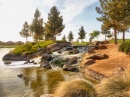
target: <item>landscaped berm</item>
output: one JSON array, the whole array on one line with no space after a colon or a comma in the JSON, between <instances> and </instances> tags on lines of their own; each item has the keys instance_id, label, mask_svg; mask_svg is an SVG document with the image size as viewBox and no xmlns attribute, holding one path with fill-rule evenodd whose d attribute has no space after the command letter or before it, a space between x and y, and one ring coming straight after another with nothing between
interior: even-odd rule
<instances>
[{"instance_id":1,"label":"landscaped berm","mask_svg":"<svg viewBox=\"0 0 130 97\"><path fill-rule=\"evenodd\" d=\"M87 79L90 79L91 81L95 81L99 83L93 83L93 84L85 80L81 79L74 79L70 81L59 83L59 84L54 92L54 95L52 96L40 96L43 97L130 97L130 67L129 69L130 61L130 56L126 54L123 52L119 51L121 46L116 44L116 45L111 43L105 44L103 44L105 48L104 49L98 48L97 50L98 45L96 44L97 46L94 46L94 48L90 48L94 50L90 52L89 52L85 54L83 59L80 64L81 68L81 70ZM95 50L93 49L97 49ZM126 48L125 49L126 51Z\"/></svg>"}]
</instances>

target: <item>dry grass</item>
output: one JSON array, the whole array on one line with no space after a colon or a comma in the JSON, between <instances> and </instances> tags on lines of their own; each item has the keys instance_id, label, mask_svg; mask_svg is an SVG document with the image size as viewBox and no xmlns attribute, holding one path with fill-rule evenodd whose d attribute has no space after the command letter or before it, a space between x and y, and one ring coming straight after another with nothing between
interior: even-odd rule
<instances>
[{"instance_id":1,"label":"dry grass","mask_svg":"<svg viewBox=\"0 0 130 97\"><path fill-rule=\"evenodd\" d=\"M57 88L54 94L55 94L55 97L96 97L95 89L94 89L92 85L84 80L78 79L74 79L76 80L73 80L65 82L60 83Z\"/></svg>"},{"instance_id":2,"label":"dry grass","mask_svg":"<svg viewBox=\"0 0 130 97\"><path fill-rule=\"evenodd\" d=\"M130 76L130 71L126 70L128 71L126 71L122 74L118 76L105 79L101 81L101 83L95 86L96 92L97 90L98 97L130 97L130 78L129 74Z\"/></svg>"}]
</instances>

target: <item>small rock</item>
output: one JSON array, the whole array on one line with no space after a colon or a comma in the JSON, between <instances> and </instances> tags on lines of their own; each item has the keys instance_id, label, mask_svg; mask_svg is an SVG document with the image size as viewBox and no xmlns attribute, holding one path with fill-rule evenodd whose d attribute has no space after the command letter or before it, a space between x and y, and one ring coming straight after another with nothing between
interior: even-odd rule
<instances>
[{"instance_id":1,"label":"small rock","mask_svg":"<svg viewBox=\"0 0 130 97\"><path fill-rule=\"evenodd\" d=\"M18 76L17 74L17 77L22 78L23 76L23 74L19 74Z\"/></svg>"},{"instance_id":2,"label":"small rock","mask_svg":"<svg viewBox=\"0 0 130 97\"><path fill-rule=\"evenodd\" d=\"M8 61L3 64L12 64L10 63L12 62Z\"/></svg>"}]
</instances>

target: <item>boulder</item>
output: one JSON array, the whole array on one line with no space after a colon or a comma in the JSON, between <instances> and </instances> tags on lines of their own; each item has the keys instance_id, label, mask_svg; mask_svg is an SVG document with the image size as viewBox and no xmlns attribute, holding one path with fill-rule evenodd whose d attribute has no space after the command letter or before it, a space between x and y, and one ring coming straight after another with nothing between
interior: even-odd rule
<instances>
[{"instance_id":1,"label":"boulder","mask_svg":"<svg viewBox=\"0 0 130 97\"><path fill-rule=\"evenodd\" d=\"M110 57L106 54L94 54L90 56L86 59L94 59L92 60L101 59L105 59Z\"/></svg>"},{"instance_id":2,"label":"boulder","mask_svg":"<svg viewBox=\"0 0 130 97\"><path fill-rule=\"evenodd\" d=\"M40 67L48 69L51 69L52 68L48 61L45 61L41 63L40 66Z\"/></svg>"},{"instance_id":3,"label":"boulder","mask_svg":"<svg viewBox=\"0 0 130 97\"><path fill-rule=\"evenodd\" d=\"M71 59L70 57L69 64L71 65L72 64L76 64L77 62L77 57L72 57Z\"/></svg>"},{"instance_id":4,"label":"boulder","mask_svg":"<svg viewBox=\"0 0 130 97\"><path fill-rule=\"evenodd\" d=\"M90 54L94 53L94 49L92 48L91 48L86 51Z\"/></svg>"},{"instance_id":5,"label":"boulder","mask_svg":"<svg viewBox=\"0 0 130 97\"><path fill-rule=\"evenodd\" d=\"M74 72L78 71L77 67L75 66L64 65L62 69L66 71L70 71Z\"/></svg>"},{"instance_id":6,"label":"boulder","mask_svg":"<svg viewBox=\"0 0 130 97\"><path fill-rule=\"evenodd\" d=\"M19 74L18 76L17 74L17 77L22 78L23 76L23 74Z\"/></svg>"},{"instance_id":7,"label":"boulder","mask_svg":"<svg viewBox=\"0 0 130 97\"><path fill-rule=\"evenodd\" d=\"M49 61L53 59L51 55L49 54L43 54L41 58L41 62L45 61Z\"/></svg>"},{"instance_id":8,"label":"boulder","mask_svg":"<svg viewBox=\"0 0 130 97\"><path fill-rule=\"evenodd\" d=\"M105 45L101 44L99 44L98 47L100 49L107 49L107 47Z\"/></svg>"},{"instance_id":9,"label":"boulder","mask_svg":"<svg viewBox=\"0 0 130 97\"><path fill-rule=\"evenodd\" d=\"M5 62L3 63L5 64L11 64L11 62L9 61Z\"/></svg>"},{"instance_id":10,"label":"boulder","mask_svg":"<svg viewBox=\"0 0 130 97\"><path fill-rule=\"evenodd\" d=\"M61 50L56 51L60 54L62 53Z\"/></svg>"},{"instance_id":11,"label":"boulder","mask_svg":"<svg viewBox=\"0 0 130 97\"><path fill-rule=\"evenodd\" d=\"M73 48L73 54L75 54L79 53L79 50L75 48L74 50Z\"/></svg>"},{"instance_id":12,"label":"boulder","mask_svg":"<svg viewBox=\"0 0 130 97\"><path fill-rule=\"evenodd\" d=\"M61 49L61 47L57 46L58 47L54 47L50 49L52 53L53 52Z\"/></svg>"},{"instance_id":13,"label":"boulder","mask_svg":"<svg viewBox=\"0 0 130 97\"><path fill-rule=\"evenodd\" d=\"M92 59L88 59L87 61L86 59L85 65L90 65L96 62Z\"/></svg>"},{"instance_id":14,"label":"boulder","mask_svg":"<svg viewBox=\"0 0 130 97\"><path fill-rule=\"evenodd\" d=\"M58 47L59 46L62 48L68 46L72 45L71 44L70 42L62 42L64 43L59 43Z\"/></svg>"},{"instance_id":15,"label":"boulder","mask_svg":"<svg viewBox=\"0 0 130 97\"><path fill-rule=\"evenodd\" d=\"M49 48L50 48L50 49L58 46L58 43L53 43L55 44L52 44L46 47Z\"/></svg>"}]
</instances>

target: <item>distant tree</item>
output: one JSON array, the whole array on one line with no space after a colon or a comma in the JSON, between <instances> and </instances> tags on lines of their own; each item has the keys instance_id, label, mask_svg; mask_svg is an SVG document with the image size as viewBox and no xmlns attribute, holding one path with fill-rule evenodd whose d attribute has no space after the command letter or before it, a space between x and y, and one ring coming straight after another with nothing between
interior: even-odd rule
<instances>
[{"instance_id":1,"label":"distant tree","mask_svg":"<svg viewBox=\"0 0 130 97\"><path fill-rule=\"evenodd\" d=\"M79 39L78 38L76 42L79 43Z\"/></svg>"},{"instance_id":2,"label":"distant tree","mask_svg":"<svg viewBox=\"0 0 130 97\"><path fill-rule=\"evenodd\" d=\"M32 36L31 35L29 31L29 26L27 22L25 21L24 25L23 23L23 28L20 32L20 36L27 38L26 39L26 43L28 41L28 37Z\"/></svg>"},{"instance_id":3,"label":"distant tree","mask_svg":"<svg viewBox=\"0 0 130 97\"><path fill-rule=\"evenodd\" d=\"M98 41L98 37L100 33L100 31L94 30L91 34L90 32L90 36L92 39L97 38Z\"/></svg>"},{"instance_id":4,"label":"distant tree","mask_svg":"<svg viewBox=\"0 0 130 97\"><path fill-rule=\"evenodd\" d=\"M68 35L68 40L71 42L74 38L73 39L73 34L71 30L70 33Z\"/></svg>"},{"instance_id":5,"label":"distant tree","mask_svg":"<svg viewBox=\"0 0 130 97\"><path fill-rule=\"evenodd\" d=\"M57 36L61 35L62 30L65 28L65 25L63 25L63 20L61 15L60 17L60 12L58 10L56 6L54 6L50 9L50 13L48 15L48 20L46 24L45 22L45 28L46 34L44 35L48 35L52 37L48 37L55 40L56 40L56 36L59 35Z\"/></svg>"},{"instance_id":6,"label":"distant tree","mask_svg":"<svg viewBox=\"0 0 130 97\"><path fill-rule=\"evenodd\" d=\"M79 40L80 38L82 42L83 40L84 39L86 34L82 25L80 29L79 30L79 34L78 32L79 38Z\"/></svg>"},{"instance_id":7,"label":"distant tree","mask_svg":"<svg viewBox=\"0 0 130 97\"><path fill-rule=\"evenodd\" d=\"M64 35L62 39L62 41L66 41L66 36Z\"/></svg>"},{"instance_id":8,"label":"distant tree","mask_svg":"<svg viewBox=\"0 0 130 97\"><path fill-rule=\"evenodd\" d=\"M30 26L30 30L32 33L34 40L35 41L37 42L38 41L42 39L43 39L44 33L43 20L44 19L40 17L41 15L40 11L37 9L36 10L34 16L34 18L31 25Z\"/></svg>"}]
</instances>

